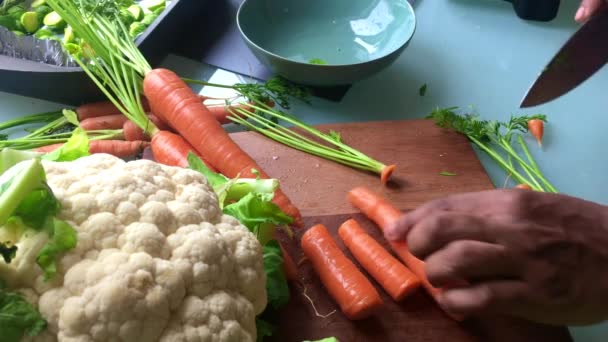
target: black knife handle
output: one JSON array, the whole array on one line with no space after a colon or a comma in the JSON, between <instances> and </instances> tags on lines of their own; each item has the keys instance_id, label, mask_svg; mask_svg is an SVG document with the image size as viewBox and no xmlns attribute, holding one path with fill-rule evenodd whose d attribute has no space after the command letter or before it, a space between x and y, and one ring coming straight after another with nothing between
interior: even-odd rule
<instances>
[{"instance_id":1,"label":"black knife handle","mask_svg":"<svg viewBox=\"0 0 608 342\"><path fill-rule=\"evenodd\" d=\"M554 19L558 12L560 4L560 0L505 0L512 3L516 13L519 17L525 20L544 21L550 21Z\"/></svg>"}]
</instances>

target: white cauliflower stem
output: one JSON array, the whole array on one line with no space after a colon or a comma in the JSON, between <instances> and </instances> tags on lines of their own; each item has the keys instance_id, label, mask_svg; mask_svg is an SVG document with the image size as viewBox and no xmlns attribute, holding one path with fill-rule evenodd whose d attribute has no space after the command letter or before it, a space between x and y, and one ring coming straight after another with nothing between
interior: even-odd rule
<instances>
[{"instance_id":1,"label":"white cauliflower stem","mask_svg":"<svg viewBox=\"0 0 608 342\"><path fill-rule=\"evenodd\" d=\"M164 166L147 160L129 162L107 155L97 154L70 162L43 162L48 183L62 206L59 218L71 224L78 233L78 245L60 259L57 278L44 282L42 271L37 267L19 268L19 253L12 264L0 264L0 277L25 294L49 323L46 332L32 340L51 341L256 341L255 316L263 311L266 305L266 278L263 266L262 248L256 237L235 219L222 214L215 194L202 175L192 170Z\"/></svg>"}]
</instances>

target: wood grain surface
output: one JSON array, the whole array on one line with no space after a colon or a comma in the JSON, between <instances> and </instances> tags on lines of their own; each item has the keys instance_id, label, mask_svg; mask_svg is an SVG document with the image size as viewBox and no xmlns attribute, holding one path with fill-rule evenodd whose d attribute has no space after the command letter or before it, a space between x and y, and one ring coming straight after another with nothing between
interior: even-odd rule
<instances>
[{"instance_id":1,"label":"wood grain surface","mask_svg":"<svg viewBox=\"0 0 608 342\"><path fill-rule=\"evenodd\" d=\"M391 183L386 187L381 186L378 175L357 170L292 149L252 132L232 133L232 138L259 163L268 174L279 179L283 190L300 209L305 220L305 228L298 231L294 240L282 240L295 261L303 259L297 239L306 228L318 223L325 224L347 255L354 261L338 237L336 228L349 217L355 217L371 235L387 247L386 243L375 225L359 214L346 200L346 193L355 186L363 185L384 195L403 211L411 210L429 200L457 193L492 189L493 185L466 138L459 134L436 127L433 122L426 120L409 120L323 125L317 127L324 131L334 130L340 133L343 141L385 164L397 164L397 170ZM291 302L279 314L280 326L274 340L287 342L319 339L330 336L338 337L341 342L376 341L426 341L430 342L501 341L572 341L565 327L552 327L499 317L484 317L457 323L444 314L427 294L421 290L401 303L394 303L373 280L385 302L385 308L373 317L364 321L350 322L338 311L327 317L318 317L303 292L312 299L319 314L326 315L337 308L308 264L304 262L300 268L302 285L291 285ZM451 172L456 176L442 176L440 172Z\"/></svg>"},{"instance_id":2,"label":"wood grain surface","mask_svg":"<svg viewBox=\"0 0 608 342\"><path fill-rule=\"evenodd\" d=\"M284 146L258 134L250 132L234 133L230 135L245 151L251 155L268 174L279 179L284 191L300 209L303 216L313 216L352 213L353 209L345 200L345 193L355 185L364 185L384 194L400 208L405 210L412 209L426 201L453 193L491 189L493 185L466 138L459 134L438 128L430 120L402 120L328 125L316 126L325 131L332 129L340 133L344 142L366 154L386 164L396 164L397 168L389 187L382 187L378 175L364 171L357 170ZM454 172L457 176L441 176L441 172Z\"/></svg>"}]
</instances>

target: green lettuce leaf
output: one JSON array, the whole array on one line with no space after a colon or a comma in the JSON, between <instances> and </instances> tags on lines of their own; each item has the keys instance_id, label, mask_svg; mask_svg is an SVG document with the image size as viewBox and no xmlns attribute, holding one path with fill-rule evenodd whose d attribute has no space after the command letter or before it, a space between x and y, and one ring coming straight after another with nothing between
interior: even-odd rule
<instances>
[{"instance_id":1,"label":"green lettuce leaf","mask_svg":"<svg viewBox=\"0 0 608 342\"><path fill-rule=\"evenodd\" d=\"M0 226L4 224L13 214L23 200L34 190L41 189L46 187L46 179L44 170L39 159L31 159L19 163L4 172L0 177Z\"/></svg>"},{"instance_id":2,"label":"green lettuce leaf","mask_svg":"<svg viewBox=\"0 0 608 342\"><path fill-rule=\"evenodd\" d=\"M218 173L214 172L207 167L198 156L191 152L188 153L187 159L189 164L188 168L199 172L205 176L208 179L209 183L214 189L228 182L228 178Z\"/></svg>"},{"instance_id":3,"label":"green lettuce leaf","mask_svg":"<svg viewBox=\"0 0 608 342\"><path fill-rule=\"evenodd\" d=\"M56 266L57 258L67 251L68 251L75 247L77 243L77 233L74 228L65 222L55 218L51 218L51 226L48 230L50 239L40 251L37 258L37 262L44 272L44 279L48 280L54 277L57 271Z\"/></svg>"},{"instance_id":4,"label":"green lettuce leaf","mask_svg":"<svg viewBox=\"0 0 608 342\"><path fill-rule=\"evenodd\" d=\"M18 293L9 292L0 287L0 335L3 342L19 342L25 336L35 336L41 333L46 328L47 323L39 312Z\"/></svg>"},{"instance_id":5,"label":"green lettuce leaf","mask_svg":"<svg viewBox=\"0 0 608 342\"><path fill-rule=\"evenodd\" d=\"M272 239L277 225L290 224L293 222L293 218L286 214L275 204L270 201L272 197L264 194L254 193L249 193L237 202L228 205L224 207L223 212L236 218L252 232L256 235L261 244L264 245Z\"/></svg>"},{"instance_id":6,"label":"green lettuce leaf","mask_svg":"<svg viewBox=\"0 0 608 342\"><path fill-rule=\"evenodd\" d=\"M290 293L286 277L283 270L283 255L277 240L270 240L263 247L264 268L267 278L267 282L266 286L267 290L268 302L273 308L278 309L282 307L288 303L290 298Z\"/></svg>"},{"instance_id":7,"label":"green lettuce leaf","mask_svg":"<svg viewBox=\"0 0 608 342\"><path fill-rule=\"evenodd\" d=\"M44 188L35 190L31 192L24 198L16 209L13 215L20 217L24 224L25 224L31 228L38 230L42 229L48 217L56 215L60 209L60 203L55 197L48 185L43 184Z\"/></svg>"},{"instance_id":8,"label":"green lettuce leaf","mask_svg":"<svg viewBox=\"0 0 608 342\"><path fill-rule=\"evenodd\" d=\"M65 144L61 147L41 157L46 160L62 162L67 161L72 161L90 155L89 148L89 139L86 131L79 127L77 127L72 134L72 135Z\"/></svg>"},{"instance_id":9,"label":"green lettuce leaf","mask_svg":"<svg viewBox=\"0 0 608 342\"><path fill-rule=\"evenodd\" d=\"M4 172L17 164L21 162L39 157L44 154L40 152L28 151L16 150L8 148L5 148L0 151L0 174L4 173Z\"/></svg>"}]
</instances>

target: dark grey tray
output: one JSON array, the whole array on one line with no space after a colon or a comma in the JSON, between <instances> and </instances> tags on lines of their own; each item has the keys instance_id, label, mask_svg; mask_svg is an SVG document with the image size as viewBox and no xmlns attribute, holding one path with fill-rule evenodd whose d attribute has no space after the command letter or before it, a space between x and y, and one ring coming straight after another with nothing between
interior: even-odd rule
<instances>
[{"instance_id":1,"label":"dark grey tray","mask_svg":"<svg viewBox=\"0 0 608 342\"><path fill-rule=\"evenodd\" d=\"M12 93L76 106L82 103L104 99L103 95L80 68L70 67L62 67L3 56L0 55L0 91ZM188 27L183 23L196 21L200 17L204 16L206 5L215 0L174 0L146 31L136 40L136 44L153 67L159 64L171 49L182 43L183 29Z\"/></svg>"}]
</instances>

